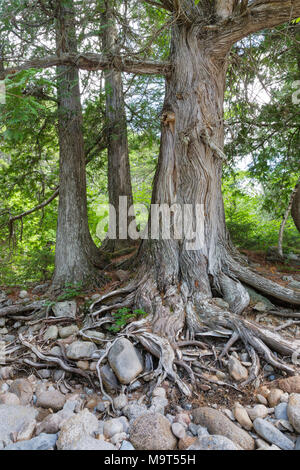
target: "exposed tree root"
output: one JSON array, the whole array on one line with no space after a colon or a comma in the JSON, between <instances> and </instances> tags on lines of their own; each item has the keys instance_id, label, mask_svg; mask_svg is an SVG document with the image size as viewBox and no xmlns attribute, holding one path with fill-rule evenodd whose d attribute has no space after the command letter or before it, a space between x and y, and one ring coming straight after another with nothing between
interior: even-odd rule
<instances>
[{"instance_id":1,"label":"exposed tree root","mask_svg":"<svg viewBox=\"0 0 300 470\"><path fill-rule=\"evenodd\" d=\"M191 396L191 388L187 386L179 376L175 366L182 368L185 372L191 385L195 384L196 374L194 368L200 367L196 356L203 358L199 349L209 346L205 343L195 340L195 336L210 337L231 337L217 359L222 359L229 351L233 344L239 340L243 343L252 361L249 373L249 378L239 385L243 387L258 378L260 367L259 356L263 357L266 362L288 374L295 374L295 369L274 354L272 350L283 356L290 356L300 350L300 340L291 341L283 337L275 331L257 324L240 316L242 305L247 305L249 301L249 296L241 285L238 280L222 273L218 279L220 287L229 304L237 306L233 309L236 313L225 311L214 304L211 299L188 293L184 285L171 285L161 294L158 289L154 277L148 274L143 277L135 294L134 305L150 312L148 319L132 323L122 333L139 341L144 348L160 360L155 374L159 383L167 376L174 381L185 395ZM109 306L109 311L127 303L133 304L132 285L129 289L129 297L121 302ZM126 288L109 293L109 297L126 294ZM192 346L194 350L180 350L187 346ZM290 289L286 289L285 295L290 295ZM232 386L223 381L222 385ZM272 282L267 280L271 285L275 289ZM255 274L255 280L260 277ZM292 299L297 299L297 293ZM231 294L235 288L235 295ZM98 302L107 298L105 296Z\"/></svg>"},{"instance_id":2,"label":"exposed tree root","mask_svg":"<svg viewBox=\"0 0 300 470\"><path fill-rule=\"evenodd\" d=\"M36 301L26 305L21 304L17 304L5 307L1 309L0 310L0 317L8 316L27 312L40 310L44 305L44 301Z\"/></svg>"},{"instance_id":3,"label":"exposed tree root","mask_svg":"<svg viewBox=\"0 0 300 470\"><path fill-rule=\"evenodd\" d=\"M300 305L300 293L290 288L284 287L274 282L267 279L252 271L238 262L231 258L228 262L230 267L230 271L241 281L249 285L259 291L267 295L293 305Z\"/></svg>"},{"instance_id":4,"label":"exposed tree root","mask_svg":"<svg viewBox=\"0 0 300 470\"><path fill-rule=\"evenodd\" d=\"M220 293L230 306L230 312L221 308L209 292L206 285L202 290L198 283L178 282L173 281L160 290L153 270L138 272L139 280L130 282L127 286L104 294L92 304L79 335L95 343L104 342L89 331L114 322L111 312L122 307L134 307L141 308L148 313L147 317L129 324L112 340L108 338L105 352L99 359L96 367L100 389L108 397L113 407L113 400L103 388L100 365L107 360L110 349L119 337L126 336L138 343L150 354L158 359L158 364L155 370L145 369L141 377L148 376L146 381L153 380L158 385L167 377L173 381L185 396L191 396L199 380L226 387L230 387L238 391L259 377L260 369L260 357L277 369L287 374L295 374L295 369L287 358L300 351L300 340L295 339L289 340L278 332L286 327L299 323L295 320L291 320L278 328L271 329L242 317L241 312L249 302L249 295L238 279L246 282L251 278L253 287L260 289L259 285L269 289L267 293L275 298L274 291L278 286L243 267L237 268L231 263L214 278L210 280L212 287ZM19 335L19 344L7 346L7 361L26 365L37 369L59 365L64 371L79 375L92 382L92 374L77 368L67 358L62 344L62 358L44 353L33 342ZM247 380L238 384L212 378L208 374L215 375L218 370L216 365L223 369L231 349L235 344L239 349L242 343L252 362ZM20 317L20 313L35 311L31 315L23 317L35 323L42 320L37 318L37 314L45 316L46 312L43 303L34 303L27 305L10 306L0 310L0 316ZM270 313L297 318L300 314L291 312L271 311ZM293 291L281 287L285 291L276 296L282 300ZM45 324L63 320L60 318L43 318ZM41 331L36 338L39 344L41 338ZM293 301L300 295L294 292ZM36 354L34 360L28 352ZM224 347L224 339L228 339Z\"/></svg>"},{"instance_id":5,"label":"exposed tree root","mask_svg":"<svg viewBox=\"0 0 300 470\"><path fill-rule=\"evenodd\" d=\"M79 375L85 378L90 382L93 387L94 385L91 380L91 375L78 368L72 367L67 364L61 359L55 356L49 356L42 353L36 346L32 344L23 337L22 334L19 334L19 340L22 345L29 349L40 359L46 362L46 363L55 364L59 365L65 371Z\"/></svg>"},{"instance_id":6,"label":"exposed tree root","mask_svg":"<svg viewBox=\"0 0 300 470\"><path fill-rule=\"evenodd\" d=\"M300 320L300 312L295 312L280 310L269 310L269 311L265 313L269 314L273 314L272 315L284 317L289 318L299 318Z\"/></svg>"}]
</instances>

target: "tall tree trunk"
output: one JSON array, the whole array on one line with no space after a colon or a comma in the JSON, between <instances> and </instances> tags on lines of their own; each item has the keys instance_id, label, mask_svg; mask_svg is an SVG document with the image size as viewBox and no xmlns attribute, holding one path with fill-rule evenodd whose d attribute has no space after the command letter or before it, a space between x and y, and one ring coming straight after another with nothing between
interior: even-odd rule
<instances>
[{"instance_id":1,"label":"tall tree trunk","mask_svg":"<svg viewBox=\"0 0 300 470\"><path fill-rule=\"evenodd\" d=\"M60 159L60 182L58 216L55 259L55 270L53 280L53 288L62 287L67 283L73 284L78 283L86 284L97 281L99 276L93 264L97 255L97 249L91 238L88 225L86 191L85 157L82 124L82 113L81 109L78 68L63 66L57 68L58 98L59 102L58 111L58 120ZM77 51L77 46L75 26L75 16L73 0L59 0L57 4L56 32L57 50L58 54Z\"/></svg>"},{"instance_id":2,"label":"tall tree trunk","mask_svg":"<svg viewBox=\"0 0 300 470\"><path fill-rule=\"evenodd\" d=\"M230 296L234 311L241 311L249 301L249 297L240 284L236 282L225 274L226 268L225 253L229 246L221 190L224 133L223 124L223 107L226 71L226 61L218 62L211 57L199 39L197 28L190 28L182 24L176 24L173 28L171 59L174 66L173 72L167 81L165 101L162 116L162 129L160 155L155 179L152 204L178 204L182 207L188 203L195 208L197 204L204 207L198 225L203 225L205 234L201 249L188 250L188 240L150 240L143 243L142 252L154 266L155 277L160 291L166 291L172 286L181 285L181 289L188 293L194 303L199 303L204 298L212 297L212 287L225 295L225 299Z\"/></svg>"},{"instance_id":3,"label":"tall tree trunk","mask_svg":"<svg viewBox=\"0 0 300 470\"><path fill-rule=\"evenodd\" d=\"M294 201L297 196L300 181L299 180L297 184L291 193L288 206L284 214L282 222L280 227L278 241L278 252L281 257L283 257L283 237L285 226L289 216L291 209L294 207L295 219L295 224L299 231L300 231L296 224L297 221L297 202L295 206L294 205ZM300 226L300 205L299 205L298 209L298 218L299 228ZM299 204L300 204L300 196L299 198Z\"/></svg>"},{"instance_id":4,"label":"tall tree trunk","mask_svg":"<svg viewBox=\"0 0 300 470\"><path fill-rule=\"evenodd\" d=\"M300 182L299 180L294 190L294 196L292 204L291 213L292 217L296 227L300 233Z\"/></svg>"},{"instance_id":5,"label":"tall tree trunk","mask_svg":"<svg viewBox=\"0 0 300 470\"><path fill-rule=\"evenodd\" d=\"M227 63L226 56L222 59L214 54L214 45L202 42L197 27L178 22L173 25L171 52L172 73L167 79L165 100L162 117L161 145L153 192L152 204L178 204L183 208L187 203L195 208L197 204L203 209L194 219L194 230L197 219L199 232L203 231L202 243L200 248L193 250L188 249L188 240L186 236L181 239L158 240L148 239L143 242L138 255L138 263L144 263L144 280L137 292L136 303L147 311L153 314L153 331L174 340L187 322L190 332L198 331L201 317L209 317L209 311L215 311L213 297L221 296L228 302L232 313L240 314L249 303L249 295L240 280L287 301L300 303L300 295L261 279L238 263L226 229L221 186L224 141L223 108ZM150 231L153 220L149 218Z\"/></svg>"},{"instance_id":6,"label":"tall tree trunk","mask_svg":"<svg viewBox=\"0 0 300 470\"><path fill-rule=\"evenodd\" d=\"M133 205L133 200L128 146L127 125L127 121L123 88L122 73L112 69L104 71L105 82L106 102L106 119L108 170L108 185L109 203L115 208L116 218L116 239L106 239L102 247L108 251L117 251L131 244L131 240L125 234L123 239L119 235L119 220L120 206L119 201L121 196L127 196L127 208ZM103 48L107 53L112 54L116 53L118 46L116 40L117 33L111 4L111 0L105 2L105 10L102 16L102 23L103 27L102 40ZM127 218L127 227L134 221L136 217L132 216Z\"/></svg>"}]
</instances>

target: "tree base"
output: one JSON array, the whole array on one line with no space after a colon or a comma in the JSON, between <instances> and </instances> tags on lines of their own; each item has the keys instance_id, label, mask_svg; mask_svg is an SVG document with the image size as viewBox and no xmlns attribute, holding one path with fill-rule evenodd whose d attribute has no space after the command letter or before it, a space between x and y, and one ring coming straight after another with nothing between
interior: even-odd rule
<instances>
[{"instance_id":1,"label":"tree base","mask_svg":"<svg viewBox=\"0 0 300 470\"><path fill-rule=\"evenodd\" d=\"M241 341L249 355L252 365L249 371L249 378L237 386L242 388L259 378L261 357L270 365L288 375L295 375L296 367L287 360L300 351L300 340L289 340L277 332L240 316L241 309L246 307L250 301L238 279L221 272L218 279L213 280L214 285L219 285L225 299L231 303L237 313L220 308L213 299L195 292L191 296L184 282L172 284L163 292L158 288L154 270L146 272L144 266L135 279L142 279L134 285L105 295L96 302L101 303L109 298L118 297L118 303L114 305L110 301L109 311L122 306L140 308L149 314L147 318L130 324L119 334L136 339L149 352L160 360L157 370L152 373L158 384L167 377L174 381L184 395L190 397L199 380L210 381L200 369L216 371L215 365L227 355L234 343ZM293 300L298 303L298 294L290 289L283 288L240 265L238 270L238 262L232 260L231 264L236 272L240 272L243 279L250 279L253 287L271 295L277 288L277 298L282 298L289 291ZM229 339L218 355L216 344L207 342L207 337ZM210 354L214 355L213 365L209 368L201 358ZM101 308L93 314L94 318L108 308L103 304ZM213 381L218 384L238 388L234 385L219 381ZM112 317L104 317L102 321L112 321ZM184 372L185 380L180 376L179 369ZM267 287L271 287L270 291L266 292Z\"/></svg>"}]
</instances>

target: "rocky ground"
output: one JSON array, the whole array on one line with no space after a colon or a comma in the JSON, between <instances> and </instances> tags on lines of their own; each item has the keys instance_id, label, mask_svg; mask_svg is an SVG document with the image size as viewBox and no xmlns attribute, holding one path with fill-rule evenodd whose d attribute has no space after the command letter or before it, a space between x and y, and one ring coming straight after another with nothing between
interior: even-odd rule
<instances>
[{"instance_id":1,"label":"rocky ground","mask_svg":"<svg viewBox=\"0 0 300 470\"><path fill-rule=\"evenodd\" d=\"M288 378L262 362L261 373L255 383L243 388L239 384L248 378L251 362L242 345L234 345L220 362L217 357L226 342L224 338L207 339L207 352L201 350L201 361L197 387L190 398L184 398L171 380L166 379L157 384L156 369L158 360L141 349L132 338L116 337L109 328L104 328L96 322L87 326L84 322L87 310L100 298L100 293L57 302L50 302L42 296L48 286L42 285L28 291L18 289L0 290L0 449L41 450L51 449L66 450L175 450L300 450L300 374ZM281 318L271 302L250 289L251 307L244 314L272 328L282 330L287 337L299 337L298 312L294 312L295 317ZM271 271L278 282L292 284L294 289L300 288L299 274L280 273ZM191 358L200 352L190 348ZM108 343L112 346L106 355ZM99 376L102 384L99 388Z\"/></svg>"}]
</instances>

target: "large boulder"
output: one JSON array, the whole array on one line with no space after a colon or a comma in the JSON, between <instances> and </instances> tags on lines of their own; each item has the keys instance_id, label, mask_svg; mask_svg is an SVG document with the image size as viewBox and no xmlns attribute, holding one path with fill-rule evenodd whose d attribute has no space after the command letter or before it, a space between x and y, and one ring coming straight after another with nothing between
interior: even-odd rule
<instances>
[{"instance_id":1,"label":"large boulder","mask_svg":"<svg viewBox=\"0 0 300 470\"><path fill-rule=\"evenodd\" d=\"M108 360L111 367L122 384L128 384L140 374L143 370L143 365L141 361L140 357L136 349L128 339L124 338L121 338L117 340L109 351Z\"/></svg>"},{"instance_id":2,"label":"large boulder","mask_svg":"<svg viewBox=\"0 0 300 470\"><path fill-rule=\"evenodd\" d=\"M31 407L27 407L20 405L0 405L0 440L10 444L10 437L11 433L17 433L23 428L25 424L34 420L38 413L38 411Z\"/></svg>"},{"instance_id":3,"label":"large boulder","mask_svg":"<svg viewBox=\"0 0 300 470\"><path fill-rule=\"evenodd\" d=\"M246 450L253 450L255 446L254 439L245 431L239 427L235 424L221 412L217 410L207 407L201 407L193 410L193 417L194 423L199 424L207 428L208 432L213 435L221 435L226 437L233 442L239 446Z\"/></svg>"},{"instance_id":4,"label":"large boulder","mask_svg":"<svg viewBox=\"0 0 300 470\"><path fill-rule=\"evenodd\" d=\"M86 408L80 412L66 421L62 424L61 429L57 443L57 448L60 450L68 450L75 447L77 442L82 439L86 436L90 436L93 437L93 433L97 432L98 426L98 421L95 415L91 414Z\"/></svg>"},{"instance_id":5,"label":"large boulder","mask_svg":"<svg viewBox=\"0 0 300 470\"><path fill-rule=\"evenodd\" d=\"M158 413L147 413L140 416L132 423L130 430L130 441L136 450L172 450L176 448L177 440L173 434L171 429L171 425L167 418Z\"/></svg>"}]
</instances>

